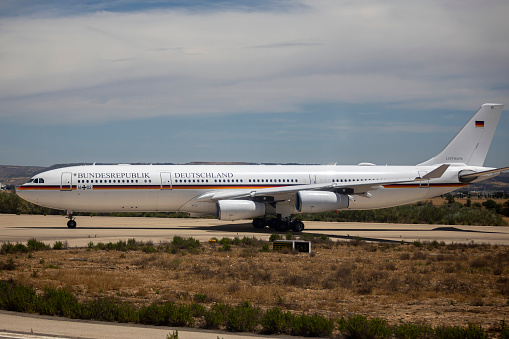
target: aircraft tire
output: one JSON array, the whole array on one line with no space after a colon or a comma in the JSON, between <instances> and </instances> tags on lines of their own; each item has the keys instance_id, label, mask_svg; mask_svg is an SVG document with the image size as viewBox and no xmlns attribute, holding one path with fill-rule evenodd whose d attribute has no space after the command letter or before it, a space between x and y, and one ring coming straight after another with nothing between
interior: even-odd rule
<instances>
[{"instance_id":1,"label":"aircraft tire","mask_svg":"<svg viewBox=\"0 0 509 339\"><path fill-rule=\"evenodd\" d=\"M280 232L284 232L288 230L289 228L289 227L288 223L284 220L278 220L278 221L275 227L276 231Z\"/></svg>"},{"instance_id":2,"label":"aircraft tire","mask_svg":"<svg viewBox=\"0 0 509 339\"><path fill-rule=\"evenodd\" d=\"M270 218L267 223L268 223L269 228L275 229L277 228L278 220L279 219L274 218Z\"/></svg>"},{"instance_id":3,"label":"aircraft tire","mask_svg":"<svg viewBox=\"0 0 509 339\"><path fill-rule=\"evenodd\" d=\"M67 227L70 228L76 228L77 224L76 221L72 220L69 220L67 223Z\"/></svg>"},{"instance_id":4,"label":"aircraft tire","mask_svg":"<svg viewBox=\"0 0 509 339\"><path fill-rule=\"evenodd\" d=\"M255 218L253 221L253 227L259 229L265 228L267 224L264 218Z\"/></svg>"},{"instance_id":5,"label":"aircraft tire","mask_svg":"<svg viewBox=\"0 0 509 339\"><path fill-rule=\"evenodd\" d=\"M291 228L293 232L302 232L304 229L304 224L303 222L299 220L296 220L292 222Z\"/></svg>"}]
</instances>

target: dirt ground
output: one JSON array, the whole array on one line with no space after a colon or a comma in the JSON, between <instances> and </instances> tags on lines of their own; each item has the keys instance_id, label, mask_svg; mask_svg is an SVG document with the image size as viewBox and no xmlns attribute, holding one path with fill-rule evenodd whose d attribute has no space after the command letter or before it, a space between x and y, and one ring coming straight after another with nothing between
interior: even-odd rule
<instances>
[{"instance_id":1,"label":"dirt ground","mask_svg":"<svg viewBox=\"0 0 509 339\"><path fill-rule=\"evenodd\" d=\"M219 302L235 305L245 300L265 309L275 306L298 313L319 314L332 317L349 317L356 314L387 319L391 325L406 322L462 326L470 322L489 328L509 320L509 247L505 246L419 243L395 245L368 243L358 240L335 242L328 240L312 244L312 254L299 253L260 252L263 242L255 241L253 245L232 245L230 251L223 251L220 244L203 243L196 254L190 254L185 249L173 254L164 252L146 253L140 250L126 252L81 248L41 251L24 254L0 254L0 264L13 260L16 268L12 270L0 270L0 279L29 284L41 290L46 286L69 288L81 299L111 296L140 305L170 301L181 303L201 302L206 306Z\"/></svg>"}]
</instances>

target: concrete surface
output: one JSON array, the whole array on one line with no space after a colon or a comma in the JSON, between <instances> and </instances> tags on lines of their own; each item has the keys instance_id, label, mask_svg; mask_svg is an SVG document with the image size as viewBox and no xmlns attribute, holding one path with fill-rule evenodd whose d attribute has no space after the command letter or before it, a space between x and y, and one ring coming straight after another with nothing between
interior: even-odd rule
<instances>
[{"instance_id":1,"label":"concrete surface","mask_svg":"<svg viewBox=\"0 0 509 339\"><path fill-rule=\"evenodd\" d=\"M185 328L165 327L99 322L93 321L73 320L65 318L35 315L4 311L0 311L0 338L28 338L32 339L83 338L96 338L123 339L127 338L152 339L166 339L167 334L173 334L177 329L179 339L218 339L265 338L271 337L246 333L230 333L222 331L215 331ZM277 338L291 338L288 336L277 336Z\"/></svg>"},{"instance_id":2,"label":"concrete surface","mask_svg":"<svg viewBox=\"0 0 509 339\"><path fill-rule=\"evenodd\" d=\"M0 242L25 242L32 237L52 245L56 241L67 241L70 247L84 247L90 242L115 242L132 238L145 241L151 240L156 244L162 241L171 241L174 236L193 237L201 241L206 241L212 237L255 237L267 240L274 231L268 228L260 230L252 227L250 221L225 222L214 219L201 219L181 218L177 219L159 218L99 217L76 217L78 227L72 230L66 227L66 219L62 216L12 215L0 214ZM400 242L405 241L443 241L447 243L456 242L471 242L509 245L509 227L428 225L403 224L351 223L325 222L317 222L307 221L304 233L325 234L336 240L346 240L360 237L368 241Z\"/></svg>"}]
</instances>

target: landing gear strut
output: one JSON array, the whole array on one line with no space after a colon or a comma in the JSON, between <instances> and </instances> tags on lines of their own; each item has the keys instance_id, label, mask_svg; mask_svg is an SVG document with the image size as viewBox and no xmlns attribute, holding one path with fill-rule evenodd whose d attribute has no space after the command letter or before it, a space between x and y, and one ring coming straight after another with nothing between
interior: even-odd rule
<instances>
[{"instance_id":1,"label":"landing gear strut","mask_svg":"<svg viewBox=\"0 0 509 339\"><path fill-rule=\"evenodd\" d=\"M67 227L70 228L76 228L77 224L73 217L73 212L71 211L67 211L67 217L65 217L69 219L69 221L67 223Z\"/></svg>"}]
</instances>

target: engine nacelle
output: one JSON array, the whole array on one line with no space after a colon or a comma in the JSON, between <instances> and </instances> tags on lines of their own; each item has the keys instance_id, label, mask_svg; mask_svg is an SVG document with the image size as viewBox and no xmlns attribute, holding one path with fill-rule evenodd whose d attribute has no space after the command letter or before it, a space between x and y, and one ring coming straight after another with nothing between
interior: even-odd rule
<instances>
[{"instance_id":1,"label":"engine nacelle","mask_svg":"<svg viewBox=\"0 0 509 339\"><path fill-rule=\"evenodd\" d=\"M303 213L317 213L330 211L340 209L344 209L348 208L349 204L349 198L347 195L334 193L335 192L317 191L299 191L296 196L296 208L298 212Z\"/></svg>"},{"instance_id":2,"label":"engine nacelle","mask_svg":"<svg viewBox=\"0 0 509 339\"><path fill-rule=\"evenodd\" d=\"M216 215L219 220L235 220L252 218L261 216L265 215L265 204L248 200L221 200L217 202L217 210Z\"/></svg>"}]
</instances>

